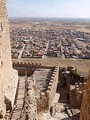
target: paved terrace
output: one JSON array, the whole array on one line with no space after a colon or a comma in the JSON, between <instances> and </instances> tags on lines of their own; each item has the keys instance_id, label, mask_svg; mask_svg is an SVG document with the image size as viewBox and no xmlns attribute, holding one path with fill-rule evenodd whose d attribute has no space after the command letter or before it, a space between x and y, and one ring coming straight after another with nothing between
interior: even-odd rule
<instances>
[{"instance_id":1,"label":"paved terrace","mask_svg":"<svg viewBox=\"0 0 90 120\"><path fill-rule=\"evenodd\" d=\"M38 87L40 91L45 91L47 88L49 84L51 76L52 76L53 70L54 69L46 68L47 69L43 68L39 68L37 69L36 69L33 75L35 80L35 85L36 83L37 89Z\"/></svg>"}]
</instances>

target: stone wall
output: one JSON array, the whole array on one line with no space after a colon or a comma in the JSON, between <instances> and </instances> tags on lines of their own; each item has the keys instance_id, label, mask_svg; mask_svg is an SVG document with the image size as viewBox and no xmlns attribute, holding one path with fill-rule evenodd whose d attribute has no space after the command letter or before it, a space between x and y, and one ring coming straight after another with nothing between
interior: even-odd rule
<instances>
[{"instance_id":1,"label":"stone wall","mask_svg":"<svg viewBox=\"0 0 90 120\"><path fill-rule=\"evenodd\" d=\"M6 0L0 0L0 87L1 85L0 90L0 111L3 113L1 114L5 114L5 110L4 99L4 95L6 91L7 87L9 83L8 82L8 78L10 81L11 77L9 74L11 73L11 66L10 51L10 46L9 42L10 44L9 33L8 22L7 18L6 7ZM8 67L9 69L9 70L7 69ZM3 112L4 110L4 113Z\"/></svg>"},{"instance_id":2,"label":"stone wall","mask_svg":"<svg viewBox=\"0 0 90 120\"><path fill-rule=\"evenodd\" d=\"M56 66L53 73L48 86L47 90L44 92L40 92L40 90L37 98L37 109L38 113L42 111L49 110L50 112L50 109L53 105L53 100L56 92L58 81L59 68L60 67Z\"/></svg>"},{"instance_id":3,"label":"stone wall","mask_svg":"<svg viewBox=\"0 0 90 120\"><path fill-rule=\"evenodd\" d=\"M13 61L13 67L23 67L30 68L35 67L33 68L37 67L41 67L43 65L41 63L37 63L36 61L36 63L27 61L26 63L26 61L20 62L22 61L16 62Z\"/></svg>"},{"instance_id":4,"label":"stone wall","mask_svg":"<svg viewBox=\"0 0 90 120\"><path fill-rule=\"evenodd\" d=\"M18 76L17 71L13 70L12 68L11 53L10 41L9 32L8 19L6 5L6 0L0 0L0 87L1 85L0 90L0 113L4 116L6 112L4 101L4 96L11 101L13 107L13 105L15 97L16 91L18 80ZM6 105L7 107L7 104Z\"/></svg>"},{"instance_id":5,"label":"stone wall","mask_svg":"<svg viewBox=\"0 0 90 120\"><path fill-rule=\"evenodd\" d=\"M55 68L52 76L49 84L48 89L46 92L46 96L48 97L48 108L50 111L51 106L53 106L53 101L56 91L58 82L59 72L59 67L57 65Z\"/></svg>"},{"instance_id":6,"label":"stone wall","mask_svg":"<svg viewBox=\"0 0 90 120\"><path fill-rule=\"evenodd\" d=\"M34 87L34 83L33 79L29 78L27 78L26 85L27 83L26 89L24 102L24 106L21 117L21 120L23 119L24 120L37 120L37 106L36 97L36 93Z\"/></svg>"},{"instance_id":7,"label":"stone wall","mask_svg":"<svg viewBox=\"0 0 90 120\"><path fill-rule=\"evenodd\" d=\"M89 70L89 75L87 81L86 87L85 88L85 92L83 96L82 104L81 109L80 120L90 120L90 72Z\"/></svg>"},{"instance_id":8,"label":"stone wall","mask_svg":"<svg viewBox=\"0 0 90 120\"><path fill-rule=\"evenodd\" d=\"M38 92L37 103L37 111L38 113L43 111L48 110L48 102L49 100L45 93L43 91L42 93Z\"/></svg>"},{"instance_id":9,"label":"stone wall","mask_svg":"<svg viewBox=\"0 0 90 120\"><path fill-rule=\"evenodd\" d=\"M82 82L78 83L76 81L75 85L75 89L76 99L79 105L80 106L81 106L83 95L85 91L86 82Z\"/></svg>"},{"instance_id":10,"label":"stone wall","mask_svg":"<svg viewBox=\"0 0 90 120\"><path fill-rule=\"evenodd\" d=\"M52 69L53 71L53 72L50 78L49 84L47 90L43 92L39 91L37 94L38 98L37 96L37 109L38 113L44 110L50 110L50 109L52 105L53 99L57 88L59 73L59 68L58 66L54 67L48 66L42 66L42 64L40 63L33 63L28 61L26 62L27 61L20 62L22 61L16 62L18 61L14 62L16 61L13 62L13 67L18 70L20 76L21 75L25 75L25 71L27 71L27 75L28 74L32 75L35 69L40 68L48 69Z\"/></svg>"},{"instance_id":11,"label":"stone wall","mask_svg":"<svg viewBox=\"0 0 90 120\"><path fill-rule=\"evenodd\" d=\"M7 80L11 80L11 75L10 74L12 73L12 69L11 54L10 42L9 33L8 19L6 5L6 0L0 0L0 24L2 24L2 26L1 25L0 27L2 27L1 33L0 31L1 37L1 41L0 39L1 44L0 44L2 47L0 52L1 54L2 69L2 78L5 84L8 84L3 86L5 87L4 88L6 91L3 92L6 92L7 90L8 88L9 81Z\"/></svg>"}]
</instances>

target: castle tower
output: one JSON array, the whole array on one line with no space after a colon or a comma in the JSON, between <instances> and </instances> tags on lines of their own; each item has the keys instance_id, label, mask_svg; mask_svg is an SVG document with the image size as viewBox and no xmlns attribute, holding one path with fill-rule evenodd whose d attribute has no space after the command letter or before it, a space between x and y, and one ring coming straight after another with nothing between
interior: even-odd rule
<instances>
[{"instance_id":1,"label":"castle tower","mask_svg":"<svg viewBox=\"0 0 90 120\"><path fill-rule=\"evenodd\" d=\"M16 88L17 80L17 75L16 70L15 72L12 68L11 53L10 43L9 32L8 20L7 13L6 4L6 0L0 0L0 110L3 114L3 111L5 111L4 99L5 95L9 100L10 98L11 103L13 104ZM16 82L15 80L16 78ZM13 85L14 84L16 85Z\"/></svg>"},{"instance_id":2,"label":"castle tower","mask_svg":"<svg viewBox=\"0 0 90 120\"><path fill-rule=\"evenodd\" d=\"M12 68L11 55L10 40L9 35L9 31L8 22L6 8L6 0L0 0L0 27L1 31L0 29L1 39L0 37L1 40L0 41L1 45L0 43L1 47L2 47L0 52L1 56L2 71L2 77L5 84L8 85L8 83L11 78L10 73L12 72ZM6 85L5 87L7 87Z\"/></svg>"}]
</instances>

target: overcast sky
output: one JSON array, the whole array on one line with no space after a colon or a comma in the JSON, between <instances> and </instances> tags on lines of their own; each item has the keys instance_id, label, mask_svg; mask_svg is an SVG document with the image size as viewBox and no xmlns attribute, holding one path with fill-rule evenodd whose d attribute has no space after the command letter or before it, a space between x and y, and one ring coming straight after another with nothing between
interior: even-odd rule
<instances>
[{"instance_id":1,"label":"overcast sky","mask_svg":"<svg viewBox=\"0 0 90 120\"><path fill-rule=\"evenodd\" d=\"M69 18L70 17L75 18L79 17L77 18L90 18L90 0L8 0L8 11L9 17L65 17Z\"/></svg>"}]
</instances>

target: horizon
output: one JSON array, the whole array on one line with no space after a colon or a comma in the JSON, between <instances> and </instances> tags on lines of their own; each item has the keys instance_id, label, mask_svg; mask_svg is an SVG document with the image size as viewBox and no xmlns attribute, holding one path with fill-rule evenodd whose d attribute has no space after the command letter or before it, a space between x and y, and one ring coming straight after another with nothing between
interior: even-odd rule
<instances>
[{"instance_id":1,"label":"horizon","mask_svg":"<svg viewBox=\"0 0 90 120\"><path fill-rule=\"evenodd\" d=\"M25 21L26 22L31 21L35 21L33 22L37 21L35 22L44 21L50 22L48 21L57 22L66 22L71 23L75 22L78 23L76 22L81 23L90 23L90 18L49 18L35 17L9 17L9 20L12 21L18 21L16 20L21 21Z\"/></svg>"},{"instance_id":2,"label":"horizon","mask_svg":"<svg viewBox=\"0 0 90 120\"><path fill-rule=\"evenodd\" d=\"M20 17L29 18L29 17L36 18L67 18L65 19L69 18L74 19L80 18L78 19L90 19L90 12L89 14L90 9L89 4L90 6L90 1L88 0L33 0L35 1L31 0L8 0L8 5L7 3L8 9L8 13L9 17L17 17L22 18Z\"/></svg>"},{"instance_id":3,"label":"horizon","mask_svg":"<svg viewBox=\"0 0 90 120\"><path fill-rule=\"evenodd\" d=\"M18 17L20 16L16 17L12 17L8 16L10 20L11 19L15 18L16 20L16 18L19 19L23 18L28 19L72 19L76 20L74 19L78 20L76 19L81 20L90 20L90 18L83 18L75 17L77 18L73 17L29 17L23 16L25 17Z\"/></svg>"}]
</instances>

